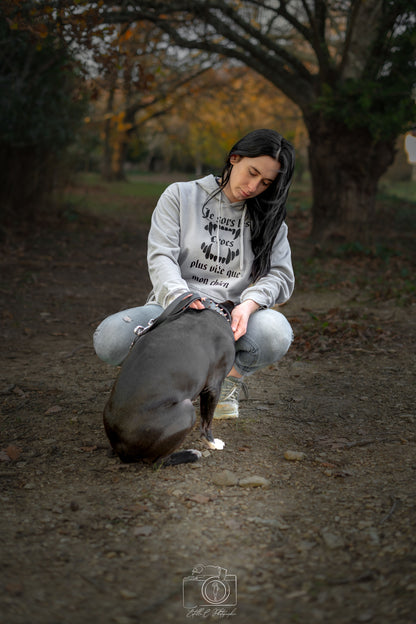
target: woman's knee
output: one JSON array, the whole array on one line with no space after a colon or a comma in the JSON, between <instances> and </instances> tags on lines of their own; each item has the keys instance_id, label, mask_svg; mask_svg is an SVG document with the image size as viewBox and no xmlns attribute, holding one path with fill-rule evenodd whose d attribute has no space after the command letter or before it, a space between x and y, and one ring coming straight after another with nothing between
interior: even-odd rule
<instances>
[{"instance_id":1,"label":"woman's knee","mask_svg":"<svg viewBox=\"0 0 416 624\"><path fill-rule=\"evenodd\" d=\"M275 310L264 310L269 313L268 315L267 323L263 324L263 328L266 340L263 344L270 349L272 357L275 353L275 357L274 361L278 361L280 359L287 353L293 340L293 331L289 322L283 314Z\"/></svg>"},{"instance_id":2,"label":"woman's knee","mask_svg":"<svg viewBox=\"0 0 416 624\"><path fill-rule=\"evenodd\" d=\"M117 313L108 317L102 321L95 331L93 337L93 343L95 351L98 357L105 362L112 365L119 365L127 355L125 341L120 334L125 333L120 331L120 320Z\"/></svg>"},{"instance_id":3,"label":"woman's knee","mask_svg":"<svg viewBox=\"0 0 416 624\"><path fill-rule=\"evenodd\" d=\"M248 333L252 341L258 346L259 354L259 358L261 362L270 364L278 361L283 358L289 349L293 339L293 333L291 325L284 315L275 310L269 309L267 310L262 310L254 314L249 320L253 322L248 326Z\"/></svg>"},{"instance_id":4,"label":"woman's knee","mask_svg":"<svg viewBox=\"0 0 416 624\"><path fill-rule=\"evenodd\" d=\"M162 312L163 308L157 304L145 304L147 305L120 311L104 319L97 328L94 333L93 340L94 348L97 356L105 362L112 365L120 365L127 356L134 338L134 329L139 325L146 326L151 319L155 319Z\"/></svg>"}]
</instances>

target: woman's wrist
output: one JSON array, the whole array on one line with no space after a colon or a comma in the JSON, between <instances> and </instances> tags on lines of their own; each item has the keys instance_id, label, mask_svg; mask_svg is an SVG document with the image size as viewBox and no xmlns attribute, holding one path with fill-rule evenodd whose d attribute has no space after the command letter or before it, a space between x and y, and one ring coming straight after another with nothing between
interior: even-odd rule
<instances>
[{"instance_id":1,"label":"woman's wrist","mask_svg":"<svg viewBox=\"0 0 416 624\"><path fill-rule=\"evenodd\" d=\"M242 304L244 304L247 309L252 313L258 310L261 306L255 301L251 299L248 299L242 302Z\"/></svg>"}]
</instances>

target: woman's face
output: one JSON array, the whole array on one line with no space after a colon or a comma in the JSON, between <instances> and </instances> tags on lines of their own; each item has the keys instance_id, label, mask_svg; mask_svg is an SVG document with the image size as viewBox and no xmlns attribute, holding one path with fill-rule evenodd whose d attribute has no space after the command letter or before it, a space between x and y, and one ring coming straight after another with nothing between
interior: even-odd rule
<instances>
[{"instance_id":1,"label":"woman's face","mask_svg":"<svg viewBox=\"0 0 416 624\"><path fill-rule=\"evenodd\" d=\"M277 176L281 166L279 162L269 156L261 156L252 158L239 156L234 154L230 156L230 161L233 166L231 171L230 178L224 189L225 194L231 203L242 201L255 197L267 189Z\"/></svg>"}]
</instances>

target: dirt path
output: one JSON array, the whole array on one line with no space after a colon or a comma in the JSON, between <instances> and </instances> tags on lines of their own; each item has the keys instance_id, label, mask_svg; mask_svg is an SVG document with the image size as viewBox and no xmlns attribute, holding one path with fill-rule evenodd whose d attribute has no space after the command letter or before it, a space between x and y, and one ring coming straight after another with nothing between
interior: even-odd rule
<instances>
[{"instance_id":1,"label":"dirt path","mask_svg":"<svg viewBox=\"0 0 416 624\"><path fill-rule=\"evenodd\" d=\"M1 499L1 620L8 624L123 624L220 620L229 618L238 624L345 623L398 624L416 622L416 479L414 384L415 322L411 306L399 307L395 298L375 304L357 285L339 280L338 287L316 288L303 277L291 302L283 309L296 330L297 340L284 362L248 380L249 399L242 402L239 422L215 423L215 434L227 442L224 451L208 452L199 464L157 471L138 465L123 465L110 455L102 424L102 409L117 371L97 361L91 346L91 333L101 319L113 311L143 302L149 286L145 265L146 229L133 224L109 223L47 230L23 244L10 246L1 256L2 370L0 384L2 407L0 481ZM196 597L198 609L192 610L183 606L183 583L199 563L225 567L228 577L213 585L194 577L185 581L186 605ZM243 479L251 475L267 480L266 486L243 487ZM226 469L241 481L235 485L217 485ZM285 459L286 451L302 453L299 460ZM199 445L197 430L188 442ZM294 253L304 253L295 243Z\"/></svg>"}]
</instances>

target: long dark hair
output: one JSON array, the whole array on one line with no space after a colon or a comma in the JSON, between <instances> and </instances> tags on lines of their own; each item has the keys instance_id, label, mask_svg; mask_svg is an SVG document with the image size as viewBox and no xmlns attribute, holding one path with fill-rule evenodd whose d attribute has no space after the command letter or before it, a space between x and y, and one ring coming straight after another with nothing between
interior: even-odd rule
<instances>
[{"instance_id":1,"label":"long dark hair","mask_svg":"<svg viewBox=\"0 0 416 624\"><path fill-rule=\"evenodd\" d=\"M292 144L274 130L260 129L251 132L237 142L231 149L227 157L221 176L220 190L224 189L229 180L233 166L229 160L232 154L252 158L262 156L269 156L275 159L280 163L281 167L275 180L258 196L247 200L247 208L250 220L252 250L254 254L252 269L252 278L254 282L266 274L270 268L272 247L277 234L286 216L286 202L294 170L295 152Z\"/></svg>"}]
</instances>

